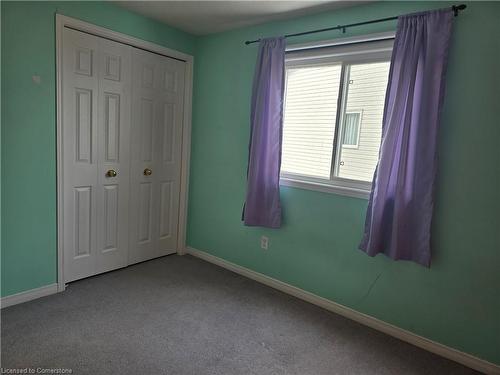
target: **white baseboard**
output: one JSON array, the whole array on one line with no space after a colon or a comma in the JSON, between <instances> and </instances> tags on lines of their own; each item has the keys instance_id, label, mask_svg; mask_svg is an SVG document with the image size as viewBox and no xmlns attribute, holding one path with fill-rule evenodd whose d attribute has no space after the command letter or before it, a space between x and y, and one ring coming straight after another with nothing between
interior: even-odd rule
<instances>
[{"instance_id":1,"label":"white baseboard","mask_svg":"<svg viewBox=\"0 0 500 375\"><path fill-rule=\"evenodd\" d=\"M54 283L49 285L26 291L15 294L1 298L0 308L4 308L10 306L18 304L32 300L42 297L57 293L58 291L58 284Z\"/></svg>"},{"instance_id":2,"label":"white baseboard","mask_svg":"<svg viewBox=\"0 0 500 375\"><path fill-rule=\"evenodd\" d=\"M187 246L186 253L222 267L293 296L355 321L406 342L443 357L462 364L473 369L484 373L493 375L500 374L500 366L428 339L370 316L301 289L286 283L238 265L199 250Z\"/></svg>"}]
</instances>

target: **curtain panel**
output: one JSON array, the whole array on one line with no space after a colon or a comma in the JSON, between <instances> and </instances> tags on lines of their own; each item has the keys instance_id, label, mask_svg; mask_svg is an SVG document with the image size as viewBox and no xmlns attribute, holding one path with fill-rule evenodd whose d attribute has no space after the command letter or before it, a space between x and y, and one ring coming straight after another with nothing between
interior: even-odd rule
<instances>
[{"instance_id":1,"label":"curtain panel","mask_svg":"<svg viewBox=\"0 0 500 375\"><path fill-rule=\"evenodd\" d=\"M281 227L281 212L279 182L281 159L283 115L283 103L285 72L285 37L263 39L260 43L254 77L251 106L251 125L247 179L247 187L246 200L243 211L243 220L245 225L277 228Z\"/></svg>"},{"instance_id":2,"label":"curtain panel","mask_svg":"<svg viewBox=\"0 0 500 375\"><path fill-rule=\"evenodd\" d=\"M440 115L445 89L445 77L452 26L453 12L450 8L407 15L399 17L392 57L384 110L381 147L378 164L375 173L366 218L364 235L359 248L372 257L381 252L394 259L411 260L429 268L431 259L430 236L434 201L433 196L437 162L436 142Z\"/></svg>"}]
</instances>

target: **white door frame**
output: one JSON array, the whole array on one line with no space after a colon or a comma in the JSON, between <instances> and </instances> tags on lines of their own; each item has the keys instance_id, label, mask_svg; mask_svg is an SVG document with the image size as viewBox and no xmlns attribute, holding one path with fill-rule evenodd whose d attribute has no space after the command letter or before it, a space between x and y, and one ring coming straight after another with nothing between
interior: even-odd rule
<instances>
[{"instance_id":1,"label":"white door frame","mask_svg":"<svg viewBox=\"0 0 500 375\"><path fill-rule=\"evenodd\" d=\"M62 146L63 142L62 135L62 95L63 79L62 74L63 68L62 64L63 32L65 26L73 29L91 34L169 57L185 61L186 65L183 122L182 139L182 150L179 211L178 216L178 230L177 253L181 255L185 254L189 173L191 137L192 91L193 83L193 69L194 57L190 55L149 42L101 27L73 18L56 14L56 50L57 102L56 108L57 114L57 125L56 129L57 137L57 255L58 260L57 271L58 292L65 291L64 272L63 229L63 189Z\"/></svg>"}]
</instances>

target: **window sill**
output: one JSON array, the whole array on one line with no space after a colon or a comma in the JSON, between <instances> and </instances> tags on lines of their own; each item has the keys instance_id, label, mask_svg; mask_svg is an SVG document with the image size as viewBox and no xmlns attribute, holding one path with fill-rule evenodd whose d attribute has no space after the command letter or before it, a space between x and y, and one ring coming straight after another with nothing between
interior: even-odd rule
<instances>
[{"instance_id":1,"label":"window sill","mask_svg":"<svg viewBox=\"0 0 500 375\"><path fill-rule=\"evenodd\" d=\"M293 178L281 176L280 179L280 185L283 186L292 187L302 189L322 192L346 196L364 199L369 199L370 194L370 190L362 188L344 186L325 183L314 181L309 181Z\"/></svg>"}]
</instances>

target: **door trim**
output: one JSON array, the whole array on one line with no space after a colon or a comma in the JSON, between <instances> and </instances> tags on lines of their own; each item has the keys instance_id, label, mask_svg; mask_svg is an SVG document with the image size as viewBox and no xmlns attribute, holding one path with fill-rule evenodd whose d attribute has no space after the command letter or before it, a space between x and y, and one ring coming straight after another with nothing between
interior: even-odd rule
<instances>
[{"instance_id":1,"label":"door trim","mask_svg":"<svg viewBox=\"0 0 500 375\"><path fill-rule=\"evenodd\" d=\"M63 184L64 178L62 164L63 149L62 128L62 96L63 80L62 76L63 36L64 27L84 32L155 53L186 62L184 103L182 131L180 195L179 200L177 253L181 255L185 254L187 215L189 183L189 173L191 138L193 72L194 56L165 47L83 21L56 13L56 117L57 150L56 154L57 164L57 259L57 289L59 293L65 290L64 275L64 261L63 236L64 232L63 219Z\"/></svg>"}]
</instances>

